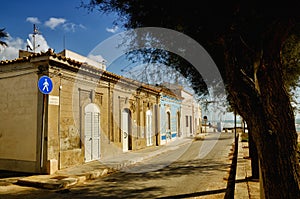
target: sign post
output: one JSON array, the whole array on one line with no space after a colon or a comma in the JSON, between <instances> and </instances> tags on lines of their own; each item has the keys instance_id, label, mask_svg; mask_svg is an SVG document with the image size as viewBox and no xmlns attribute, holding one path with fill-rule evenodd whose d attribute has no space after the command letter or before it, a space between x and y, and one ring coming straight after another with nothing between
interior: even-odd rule
<instances>
[{"instance_id":1,"label":"sign post","mask_svg":"<svg viewBox=\"0 0 300 199\"><path fill-rule=\"evenodd\" d=\"M39 78L38 83L38 87L41 93L43 93L43 100L42 117L42 127L41 144L40 162L40 167L43 171L44 167L44 144L45 126L45 122L46 104L46 95L50 94L53 88L53 83L51 79L47 76L43 76Z\"/></svg>"}]
</instances>

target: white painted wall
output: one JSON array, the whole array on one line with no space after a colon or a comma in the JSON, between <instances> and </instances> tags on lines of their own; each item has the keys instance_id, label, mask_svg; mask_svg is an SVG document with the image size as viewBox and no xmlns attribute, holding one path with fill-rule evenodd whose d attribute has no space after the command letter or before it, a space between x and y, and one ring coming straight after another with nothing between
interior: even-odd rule
<instances>
[{"instance_id":1,"label":"white painted wall","mask_svg":"<svg viewBox=\"0 0 300 199\"><path fill-rule=\"evenodd\" d=\"M106 65L103 63L99 62L87 57L81 55L69 50L63 50L63 51L58 54L60 54L68 58L81 62L86 63L90 65L101 69L106 70ZM96 57L95 55L94 57Z\"/></svg>"}]
</instances>

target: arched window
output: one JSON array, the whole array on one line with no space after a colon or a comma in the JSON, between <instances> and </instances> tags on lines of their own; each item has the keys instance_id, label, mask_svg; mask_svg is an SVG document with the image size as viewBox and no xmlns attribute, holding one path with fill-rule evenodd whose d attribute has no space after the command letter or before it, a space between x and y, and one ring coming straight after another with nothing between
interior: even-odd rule
<instances>
[{"instance_id":1,"label":"arched window","mask_svg":"<svg viewBox=\"0 0 300 199\"><path fill-rule=\"evenodd\" d=\"M167 139L171 139L171 116L170 111L167 111L166 115L167 113L167 117L166 120L167 118L166 133L166 137Z\"/></svg>"},{"instance_id":2,"label":"arched window","mask_svg":"<svg viewBox=\"0 0 300 199\"><path fill-rule=\"evenodd\" d=\"M180 119L180 113L178 110L177 115L177 133L179 137L181 136L181 132Z\"/></svg>"},{"instance_id":3,"label":"arched window","mask_svg":"<svg viewBox=\"0 0 300 199\"><path fill-rule=\"evenodd\" d=\"M169 111L167 113L167 130L171 130L171 115Z\"/></svg>"}]
</instances>

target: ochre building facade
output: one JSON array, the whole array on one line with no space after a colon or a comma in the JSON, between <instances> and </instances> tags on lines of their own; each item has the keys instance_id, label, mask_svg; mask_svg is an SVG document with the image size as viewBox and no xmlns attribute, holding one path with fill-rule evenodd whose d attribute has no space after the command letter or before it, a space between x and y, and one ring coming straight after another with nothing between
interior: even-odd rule
<instances>
[{"instance_id":1,"label":"ochre building facade","mask_svg":"<svg viewBox=\"0 0 300 199\"><path fill-rule=\"evenodd\" d=\"M174 98L174 94L161 94L161 89L154 86L149 85L114 74L105 70L106 66L92 66L89 62L76 59L76 53L71 53L75 58L65 57L71 52L54 53L50 48L47 52L37 53L29 53L25 51L20 51L20 57L14 60L0 61L0 170L9 170L36 173L53 173L61 169L87 162L115 156L126 151L133 151L162 144L161 133L161 119L165 114L161 116L161 107L160 103L161 97L168 98ZM37 84L41 76L47 76L51 78L53 85L53 90L48 94L43 94L39 89ZM181 110L179 100L176 105L176 110L174 114L178 121L176 128L174 126L173 138L179 135Z\"/></svg>"}]
</instances>

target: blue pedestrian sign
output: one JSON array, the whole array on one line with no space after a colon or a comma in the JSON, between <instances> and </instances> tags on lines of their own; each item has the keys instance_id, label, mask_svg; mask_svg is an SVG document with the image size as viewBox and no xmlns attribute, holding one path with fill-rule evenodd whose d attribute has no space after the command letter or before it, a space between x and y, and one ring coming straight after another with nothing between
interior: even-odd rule
<instances>
[{"instance_id":1,"label":"blue pedestrian sign","mask_svg":"<svg viewBox=\"0 0 300 199\"><path fill-rule=\"evenodd\" d=\"M41 93L42 92L43 94L47 94L51 93L51 92L53 88L53 84L51 79L47 76L44 76L40 77L40 78L38 82L38 87Z\"/></svg>"}]
</instances>

